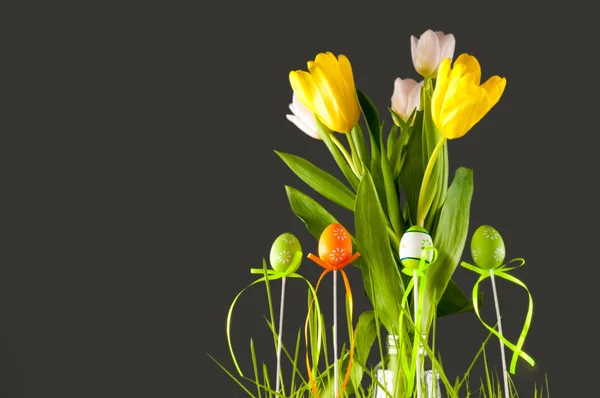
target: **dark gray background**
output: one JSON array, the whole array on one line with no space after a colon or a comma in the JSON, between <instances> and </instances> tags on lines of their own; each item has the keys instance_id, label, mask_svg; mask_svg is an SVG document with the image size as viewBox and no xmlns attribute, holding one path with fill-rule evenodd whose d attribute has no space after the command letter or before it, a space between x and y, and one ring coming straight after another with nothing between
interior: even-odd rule
<instances>
[{"instance_id":1,"label":"dark gray background","mask_svg":"<svg viewBox=\"0 0 600 398\"><path fill-rule=\"evenodd\" d=\"M390 126L386 111L396 76L417 78L411 62L409 37L430 28L455 34L457 55L465 51L479 58L485 79L495 73L508 78L507 90L498 105L464 138L449 143L451 170L463 165L474 169L475 187L470 231L483 223L493 224L504 236L509 258L523 256L528 265L514 273L530 287L535 301L534 321L525 348L539 363L534 370L521 365L514 379L524 398L548 374L553 397L593 396L597 390L594 367L597 333L588 322L596 316L596 242L597 200L592 197L598 166L594 148L598 136L596 81L597 34L589 12L574 2L426 2L238 2L203 3L198 1L129 4L96 2L3 5L1 30L2 100L2 196L0 286L0 397L243 397L242 391L207 357L208 352L232 370L225 337L225 314L235 294L253 279L248 268L259 266L275 237L286 230L298 235L307 253L316 250L316 243L289 209L283 186L288 184L313 195L353 230L348 212L324 201L297 179L275 155L273 149L298 154L339 176L323 144L305 136L284 118L292 95L287 75L323 50L346 54L352 62L357 87L370 96ZM260 361L274 368L274 352L263 317L267 314L264 289L258 287L248 291L235 312L233 338L243 368L249 372L248 342L253 337ZM437 339L450 379L463 372L487 333L472 313L439 320ZM515 339L525 314L526 294L502 282L499 287L507 337ZM304 317L304 288L293 280L288 291L285 343L292 344ZM357 315L370 306L361 293L359 270L348 269L355 290ZM459 268L454 277L468 294L476 276ZM313 281L320 271L317 266L306 261L300 271ZM496 341L488 348L489 363L500 366ZM495 312L488 300L483 315L491 323ZM481 362L474 373L473 388L480 382ZM324 304L331 293L327 283L321 292Z\"/></svg>"}]
</instances>

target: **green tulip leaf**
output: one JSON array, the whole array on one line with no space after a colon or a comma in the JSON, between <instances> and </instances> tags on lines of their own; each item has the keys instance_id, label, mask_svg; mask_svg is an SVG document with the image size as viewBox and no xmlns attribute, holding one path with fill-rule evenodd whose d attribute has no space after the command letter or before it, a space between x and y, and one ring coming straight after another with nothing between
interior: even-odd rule
<instances>
[{"instance_id":1,"label":"green tulip leaf","mask_svg":"<svg viewBox=\"0 0 600 398\"><path fill-rule=\"evenodd\" d=\"M369 310L362 313L359 317L354 333L355 343L354 360L354 364L351 371L351 380L355 390L356 390L356 386L360 386L364 373L364 369L368 369L367 364L368 356L377 336L376 322L374 312Z\"/></svg>"},{"instance_id":2,"label":"green tulip leaf","mask_svg":"<svg viewBox=\"0 0 600 398\"><path fill-rule=\"evenodd\" d=\"M422 126L423 112L419 111L416 116L414 125L409 135L405 150L405 160L402 168L400 172L400 179L406 199L405 203L407 211L408 224L412 225L416 224L417 218L417 206L421 184L425 168L422 157Z\"/></svg>"},{"instance_id":3,"label":"green tulip leaf","mask_svg":"<svg viewBox=\"0 0 600 398\"><path fill-rule=\"evenodd\" d=\"M361 254L361 269L366 292L370 299L376 312L382 323L390 333L396 331L400 313L400 305L404 292L404 286L388 238L386 227L386 220L372 177L366 170L360 183L356 198L355 215L356 241L357 247Z\"/></svg>"},{"instance_id":4,"label":"green tulip leaf","mask_svg":"<svg viewBox=\"0 0 600 398\"><path fill-rule=\"evenodd\" d=\"M330 174L324 171L303 158L293 155L281 152L275 151L291 170L302 180L314 190L333 202L351 211L354 211L355 194L340 181Z\"/></svg>"},{"instance_id":5,"label":"green tulip leaf","mask_svg":"<svg viewBox=\"0 0 600 398\"><path fill-rule=\"evenodd\" d=\"M394 124L391 129L388 135L386 147L386 151L388 156L388 160L391 160L394 149L394 147L398 137L398 125Z\"/></svg>"},{"instance_id":6,"label":"green tulip leaf","mask_svg":"<svg viewBox=\"0 0 600 398\"><path fill-rule=\"evenodd\" d=\"M375 146L375 149L379 150L381 146L382 139L380 122L378 112L375 106L369 98L364 94L361 91L357 90L357 94L360 106L366 121L369 132L371 137L372 152Z\"/></svg>"},{"instance_id":7,"label":"green tulip leaf","mask_svg":"<svg viewBox=\"0 0 600 398\"><path fill-rule=\"evenodd\" d=\"M437 306L437 318L464 312L470 312L474 311L474 307L472 301L468 298L465 295L457 284L451 279L448 284ZM481 295L479 297L479 302L482 302Z\"/></svg>"},{"instance_id":8,"label":"green tulip leaf","mask_svg":"<svg viewBox=\"0 0 600 398\"><path fill-rule=\"evenodd\" d=\"M315 200L298 190L288 186L285 186L286 191L291 208L295 215L304 223L311 234L318 240L321 234L326 227L333 223L338 223L334 216L333 216Z\"/></svg>"},{"instance_id":9,"label":"green tulip leaf","mask_svg":"<svg viewBox=\"0 0 600 398\"><path fill-rule=\"evenodd\" d=\"M438 259L428 270L426 276L427 280L424 291L422 313L425 324L421 325L423 331L427 331L430 327L434 312L454 272L460 261L468 233L470 206L473 193L473 174L471 169L461 167L456 171L455 176L441 211L438 229L443 232L436 235L433 239L434 246L438 251Z\"/></svg>"},{"instance_id":10,"label":"green tulip leaf","mask_svg":"<svg viewBox=\"0 0 600 398\"><path fill-rule=\"evenodd\" d=\"M404 233L405 227L403 217L400 212L400 203L390 164L384 147L382 146L381 162L380 167L382 174L385 191L386 207L386 213L396 235L400 236Z\"/></svg>"}]
</instances>

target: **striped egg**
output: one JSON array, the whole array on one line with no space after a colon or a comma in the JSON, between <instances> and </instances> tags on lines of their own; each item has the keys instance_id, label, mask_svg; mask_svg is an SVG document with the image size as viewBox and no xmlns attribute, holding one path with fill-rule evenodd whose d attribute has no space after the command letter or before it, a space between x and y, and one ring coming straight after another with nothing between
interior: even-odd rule
<instances>
[{"instance_id":1,"label":"striped egg","mask_svg":"<svg viewBox=\"0 0 600 398\"><path fill-rule=\"evenodd\" d=\"M399 253L401 263L407 268L413 270L418 268L422 257L428 265L432 260L434 254L433 250L424 251L427 247L432 247L432 240L430 235L424 228L417 226L412 226L404 233L400 242Z\"/></svg>"},{"instance_id":2,"label":"striped egg","mask_svg":"<svg viewBox=\"0 0 600 398\"><path fill-rule=\"evenodd\" d=\"M271 248L269 260L272 268L276 271L281 272L295 272L299 266L301 262L295 264L291 264L296 252L302 252L302 249L298 239L292 234L287 232L278 236L275 240ZM290 265L294 265L295 269L289 269Z\"/></svg>"},{"instance_id":3,"label":"striped egg","mask_svg":"<svg viewBox=\"0 0 600 398\"><path fill-rule=\"evenodd\" d=\"M352 243L350 235L346 229L342 225L333 223L329 225L321 234L319 242L319 256L322 261L334 267L340 264L349 258L352 254Z\"/></svg>"},{"instance_id":4,"label":"striped egg","mask_svg":"<svg viewBox=\"0 0 600 398\"><path fill-rule=\"evenodd\" d=\"M492 269L501 265L505 258L505 245L502 237L496 229L488 225L482 225L474 232L471 242L471 254L476 265L483 269Z\"/></svg>"}]
</instances>

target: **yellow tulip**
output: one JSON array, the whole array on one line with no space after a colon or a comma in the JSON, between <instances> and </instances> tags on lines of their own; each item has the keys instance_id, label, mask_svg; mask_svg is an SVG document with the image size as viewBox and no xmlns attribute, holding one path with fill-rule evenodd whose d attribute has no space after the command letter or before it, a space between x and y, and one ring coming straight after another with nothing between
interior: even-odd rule
<instances>
[{"instance_id":1,"label":"yellow tulip","mask_svg":"<svg viewBox=\"0 0 600 398\"><path fill-rule=\"evenodd\" d=\"M298 99L315 115L319 118L321 122L331 130L343 133L349 133L358 122L360 115L360 110L356 93L351 65L346 56L340 54L337 59L331 52L317 54L315 60L307 63L309 72L299 70L290 72L289 77L291 85Z\"/></svg>"},{"instance_id":2,"label":"yellow tulip","mask_svg":"<svg viewBox=\"0 0 600 398\"><path fill-rule=\"evenodd\" d=\"M476 58L467 54L461 54L455 62L452 68L450 58L444 59L439 65L436 85L432 99L432 119L444 137L448 139L453 139L462 137L498 102L504 91L507 79L496 76L491 77L484 83L480 85L481 73L481 68Z\"/></svg>"}]
</instances>

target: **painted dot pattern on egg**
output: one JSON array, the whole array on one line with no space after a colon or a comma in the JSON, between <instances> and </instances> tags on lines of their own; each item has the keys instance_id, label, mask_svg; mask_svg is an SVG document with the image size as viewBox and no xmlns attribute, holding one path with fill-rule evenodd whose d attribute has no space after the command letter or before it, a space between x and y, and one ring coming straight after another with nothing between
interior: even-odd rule
<instances>
[{"instance_id":1,"label":"painted dot pattern on egg","mask_svg":"<svg viewBox=\"0 0 600 398\"><path fill-rule=\"evenodd\" d=\"M330 255L330 259L332 263L338 263L342 261L347 257L345 252L344 249L340 248L336 248L331 251Z\"/></svg>"},{"instance_id":2,"label":"painted dot pattern on egg","mask_svg":"<svg viewBox=\"0 0 600 398\"><path fill-rule=\"evenodd\" d=\"M500 236L498 232L496 230L491 227L485 227L483 230L483 234L486 239L495 240L500 238Z\"/></svg>"},{"instance_id":3,"label":"painted dot pattern on egg","mask_svg":"<svg viewBox=\"0 0 600 398\"><path fill-rule=\"evenodd\" d=\"M348 238L348 234L346 230L338 227L339 228L334 228L333 232L334 236L335 237L340 240L344 240Z\"/></svg>"},{"instance_id":4,"label":"painted dot pattern on egg","mask_svg":"<svg viewBox=\"0 0 600 398\"><path fill-rule=\"evenodd\" d=\"M289 233L286 233L282 234L282 240L287 244L291 244L297 241L297 240L294 235L293 235Z\"/></svg>"},{"instance_id":5,"label":"painted dot pattern on egg","mask_svg":"<svg viewBox=\"0 0 600 398\"><path fill-rule=\"evenodd\" d=\"M499 247L494 250L494 259L497 261L503 261L503 260L505 257L505 250L506 249Z\"/></svg>"},{"instance_id":6,"label":"painted dot pattern on egg","mask_svg":"<svg viewBox=\"0 0 600 398\"><path fill-rule=\"evenodd\" d=\"M291 253L289 250L284 250L280 252L277 258L278 261L282 264L289 264L292 258Z\"/></svg>"}]
</instances>

